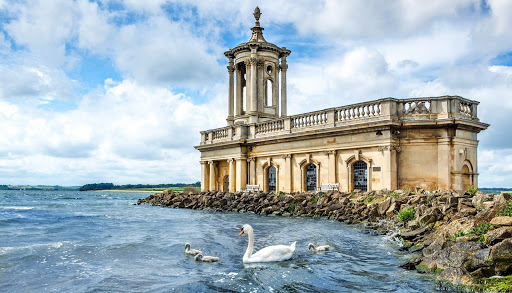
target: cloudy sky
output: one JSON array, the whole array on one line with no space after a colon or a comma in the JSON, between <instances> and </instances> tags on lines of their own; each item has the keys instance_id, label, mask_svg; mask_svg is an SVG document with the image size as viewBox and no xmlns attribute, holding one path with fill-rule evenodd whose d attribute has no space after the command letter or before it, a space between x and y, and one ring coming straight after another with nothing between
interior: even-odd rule
<instances>
[{"instance_id":1,"label":"cloudy sky","mask_svg":"<svg viewBox=\"0 0 512 293\"><path fill-rule=\"evenodd\" d=\"M492 124L490 128L479 135L479 186L512 188L512 0L415 0L363 1L295 0L248 1L84 0L37 0L20 1L0 0L0 184L24 184L79 185L96 182L112 182L116 184L194 182L200 180L199 152L192 147L200 142L199 131L224 126L227 113L227 61L222 52L250 39L254 8L257 4L263 13L260 21L267 41L290 49L288 77L289 115L385 97L405 98L427 96L458 95L481 102L478 111L481 121Z\"/></svg>"}]
</instances>

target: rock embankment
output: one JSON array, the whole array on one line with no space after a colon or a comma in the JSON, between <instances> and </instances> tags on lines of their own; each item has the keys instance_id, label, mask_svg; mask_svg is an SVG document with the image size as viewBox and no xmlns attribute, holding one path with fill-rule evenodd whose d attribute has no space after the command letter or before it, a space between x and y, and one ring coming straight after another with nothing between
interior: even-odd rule
<instances>
[{"instance_id":1,"label":"rock embankment","mask_svg":"<svg viewBox=\"0 0 512 293\"><path fill-rule=\"evenodd\" d=\"M285 194L281 193L251 193L243 192L231 193L217 192L187 193L168 191L139 200L138 204L148 204L167 207L238 212L251 212L262 215L322 217L349 223L365 222L370 226L385 232L397 231L409 251L415 253L415 257L402 266L407 269L415 269L421 272L433 272L438 274L437 278L458 285L470 287L477 290L496 284L496 291L512 289L508 284L512 281L512 202L511 195L504 193L498 195L479 193L472 195L467 193L463 194L440 190L429 192L419 188L412 192L407 190L342 193L338 192Z\"/></svg>"}]
</instances>

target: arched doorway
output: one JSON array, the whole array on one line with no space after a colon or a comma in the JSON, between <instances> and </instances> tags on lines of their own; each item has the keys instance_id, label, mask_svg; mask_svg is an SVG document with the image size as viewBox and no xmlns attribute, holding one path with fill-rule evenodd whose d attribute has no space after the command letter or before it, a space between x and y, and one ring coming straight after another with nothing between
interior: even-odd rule
<instances>
[{"instance_id":1,"label":"arched doorway","mask_svg":"<svg viewBox=\"0 0 512 293\"><path fill-rule=\"evenodd\" d=\"M368 183L368 173L367 166L366 162L362 161L358 161L354 163L353 168L353 183L354 189L358 189L362 191L367 191Z\"/></svg>"},{"instance_id":2,"label":"arched doorway","mask_svg":"<svg viewBox=\"0 0 512 293\"><path fill-rule=\"evenodd\" d=\"M306 168L306 190L309 191L315 191L317 186L317 168L315 164L309 164Z\"/></svg>"},{"instance_id":3,"label":"arched doorway","mask_svg":"<svg viewBox=\"0 0 512 293\"><path fill-rule=\"evenodd\" d=\"M462 190L463 192L467 190L470 185L471 187L472 183L471 176L471 172L468 166L468 165L464 164L461 171L462 173Z\"/></svg>"},{"instance_id":4,"label":"arched doorway","mask_svg":"<svg viewBox=\"0 0 512 293\"><path fill-rule=\"evenodd\" d=\"M227 175L224 177L223 184L223 190L224 192L228 192L229 190L229 175Z\"/></svg>"},{"instance_id":5,"label":"arched doorway","mask_svg":"<svg viewBox=\"0 0 512 293\"><path fill-rule=\"evenodd\" d=\"M276 168L273 166L272 166L268 168L267 172L268 172L267 176L268 180L268 191L276 191L276 180L277 182L276 173Z\"/></svg>"}]
</instances>

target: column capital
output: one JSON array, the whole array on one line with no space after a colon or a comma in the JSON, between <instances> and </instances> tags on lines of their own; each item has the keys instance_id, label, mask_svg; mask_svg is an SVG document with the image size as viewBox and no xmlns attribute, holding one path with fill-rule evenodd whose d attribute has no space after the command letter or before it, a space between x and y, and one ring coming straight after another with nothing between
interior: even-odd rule
<instances>
[{"instance_id":1,"label":"column capital","mask_svg":"<svg viewBox=\"0 0 512 293\"><path fill-rule=\"evenodd\" d=\"M228 159L227 162L230 163L234 162L236 160L232 158L230 159Z\"/></svg>"},{"instance_id":2,"label":"column capital","mask_svg":"<svg viewBox=\"0 0 512 293\"><path fill-rule=\"evenodd\" d=\"M325 151L324 154L329 156L330 155L335 155L336 154L336 150L328 150L330 151Z\"/></svg>"},{"instance_id":3,"label":"column capital","mask_svg":"<svg viewBox=\"0 0 512 293\"><path fill-rule=\"evenodd\" d=\"M283 159L287 159L292 157L292 154L286 154L282 156Z\"/></svg>"},{"instance_id":4,"label":"column capital","mask_svg":"<svg viewBox=\"0 0 512 293\"><path fill-rule=\"evenodd\" d=\"M235 67L231 65L228 65L227 68L229 74L233 74L235 70Z\"/></svg>"},{"instance_id":5,"label":"column capital","mask_svg":"<svg viewBox=\"0 0 512 293\"><path fill-rule=\"evenodd\" d=\"M217 163L217 162L212 160L207 162L209 163L207 164L212 165L216 165Z\"/></svg>"},{"instance_id":6,"label":"column capital","mask_svg":"<svg viewBox=\"0 0 512 293\"><path fill-rule=\"evenodd\" d=\"M247 157L247 161L251 162L255 162L256 161L256 157L249 157L248 159Z\"/></svg>"}]
</instances>

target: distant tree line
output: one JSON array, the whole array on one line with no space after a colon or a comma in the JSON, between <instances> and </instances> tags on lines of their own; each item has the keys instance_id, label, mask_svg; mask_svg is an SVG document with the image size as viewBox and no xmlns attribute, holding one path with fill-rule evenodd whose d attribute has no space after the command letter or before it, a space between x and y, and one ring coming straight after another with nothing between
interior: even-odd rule
<instances>
[{"instance_id":1,"label":"distant tree line","mask_svg":"<svg viewBox=\"0 0 512 293\"><path fill-rule=\"evenodd\" d=\"M200 187L200 181L190 184L184 183L162 184L137 184L115 185L112 183L97 183L87 184L79 188L80 191L102 190L121 189L128 189L151 188L162 188L183 187L192 186L196 187Z\"/></svg>"}]
</instances>

